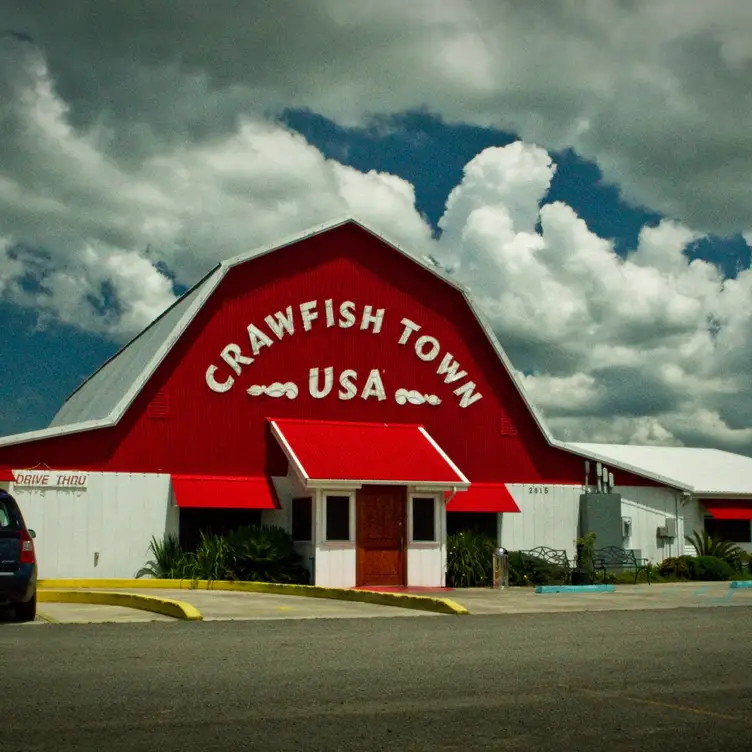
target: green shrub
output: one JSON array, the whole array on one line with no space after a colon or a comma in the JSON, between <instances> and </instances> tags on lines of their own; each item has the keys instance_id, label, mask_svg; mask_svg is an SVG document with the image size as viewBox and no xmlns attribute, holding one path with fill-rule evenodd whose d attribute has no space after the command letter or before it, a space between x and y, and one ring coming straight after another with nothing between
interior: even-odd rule
<instances>
[{"instance_id":1,"label":"green shrub","mask_svg":"<svg viewBox=\"0 0 752 752\"><path fill-rule=\"evenodd\" d=\"M447 587L487 587L493 585L493 556L496 546L496 541L488 536L472 531L464 531L447 537Z\"/></svg>"},{"instance_id":2,"label":"green shrub","mask_svg":"<svg viewBox=\"0 0 752 752\"><path fill-rule=\"evenodd\" d=\"M529 580L526 576L523 565L522 556L519 551L508 552L509 584L517 586L527 585L531 584Z\"/></svg>"},{"instance_id":3,"label":"green shrub","mask_svg":"<svg viewBox=\"0 0 752 752\"><path fill-rule=\"evenodd\" d=\"M715 556L698 556L690 559L690 564L692 579L696 580L711 581L722 581L731 580L733 573L733 569L728 563Z\"/></svg>"},{"instance_id":4,"label":"green shrub","mask_svg":"<svg viewBox=\"0 0 752 752\"><path fill-rule=\"evenodd\" d=\"M695 530L691 536L686 536L686 540L693 545L698 557L709 556L717 558L725 562L737 571L741 570L745 552L736 544L713 538L705 531L701 533Z\"/></svg>"},{"instance_id":5,"label":"green shrub","mask_svg":"<svg viewBox=\"0 0 752 752\"><path fill-rule=\"evenodd\" d=\"M193 563L190 555L183 551L176 536L172 535L166 537L161 541L153 536L148 549L153 557L145 566L137 572L136 578L147 576L159 579L181 579L190 577Z\"/></svg>"},{"instance_id":6,"label":"green shrub","mask_svg":"<svg viewBox=\"0 0 752 752\"><path fill-rule=\"evenodd\" d=\"M230 575L232 579L248 581L293 583L304 584L309 581L309 574L301 563L301 557L295 550L292 537L281 528L274 526L254 525L240 528L228 534L227 542L231 555Z\"/></svg>"},{"instance_id":7,"label":"green shrub","mask_svg":"<svg viewBox=\"0 0 752 752\"><path fill-rule=\"evenodd\" d=\"M299 583L309 583L309 574L301 563L301 558L295 550L291 536L279 527L257 525L240 528L223 535L202 533L195 551L184 551L175 536L166 536L161 542L153 537L149 548L154 558L136 574L137 579L144 576L171 579L218 580L234 580L268 582Z\"/></svg>"},{"instance_id":8,"label":"green shrub","mask_svg":"<svg viewBox=\"0 0 752 752\"><path fill-rule=\"evenodd\" d=\"M693 557L687 556L681 556L679 557L670 557L662 561L658 568L658 574L662 577L673 577L681 579L691 579L692 575L691 563Z\"/></svg>"},{"instance_id":9,"label":"green shrub","mask_svg":"<svg viewBox=\"0 0 752 752\"><path fill-rule=\"evenodd\" d=\"M520 558L523 562L524 570L528 583L534 585L567 584L568 578L568 571L559 565L553 564L539 558L525 554L521 554Z\"/></svg>"},{"instance_id":10,"label":"green shrub","mask_svg":"<svg viewBox=\"0 0 752 752\"><path fill-rule=\"evenodd\" d=\"M221 580L231 578L233 558L232 551L225 537L217 534L208 534L202 531L200 536L200 540L192 557L192 562L190 578L198 580Z\"/></svg>"}]
</instances>

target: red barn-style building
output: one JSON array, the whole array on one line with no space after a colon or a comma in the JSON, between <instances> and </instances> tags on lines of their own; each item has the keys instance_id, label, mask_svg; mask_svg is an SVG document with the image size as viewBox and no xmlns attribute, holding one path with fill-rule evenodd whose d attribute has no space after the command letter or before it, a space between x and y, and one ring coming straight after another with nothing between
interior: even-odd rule
<instances>
[{"instance_id":1,"label":"red barn-style building","mask_svg":"<svg viewBox=\"0 0 752 752\"><path fill-rule=\"evenodd\" d=\"M150 537L176 534L189 545L199 530L221 530L253 521L279 525L291 532L316 584L334 586L442 586L445 582L447 533L470 526L486 529L510 550L545 545L574 553L582 494L599 481L586 475L585 458L616 472L618 542L655 559L684 552L684 533L700 525L700 507L688 505L698 489L678 474L662 473L645 458L664 448L644 447L636 462L619 456L620 447L558 443L526 397L505 354L465 288L352 219L317 228L284 243L223 262L75 391L47 429L0 440L0 477L20 501L37 532L41 577L131 577L145 562ZM734 503L750 506L742 487Z\"/></svg>"}]
</instances>

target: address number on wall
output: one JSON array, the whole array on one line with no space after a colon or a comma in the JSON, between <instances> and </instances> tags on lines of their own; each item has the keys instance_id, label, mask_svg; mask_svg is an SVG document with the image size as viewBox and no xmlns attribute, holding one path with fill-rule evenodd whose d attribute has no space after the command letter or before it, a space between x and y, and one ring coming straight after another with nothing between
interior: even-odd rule
<instances>
[{"instance_id":1,"label":"address number on wall","mask_svg":"<svg viewBox=\"0 0 752 752\"><path fill-rule=\"evenodd\" d=\"M533 486L528 486L528 494L549 494L549 487Z\"/></svg>"}]
</instances>

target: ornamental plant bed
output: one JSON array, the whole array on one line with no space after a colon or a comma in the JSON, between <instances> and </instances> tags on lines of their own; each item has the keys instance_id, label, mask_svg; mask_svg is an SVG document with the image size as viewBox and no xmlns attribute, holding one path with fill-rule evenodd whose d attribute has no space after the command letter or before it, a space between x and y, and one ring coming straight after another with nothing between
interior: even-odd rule
<instances>
[{"instance_id":1,"label":"ornamental plant bed","mask_svg":"<svg viewBox=\"0 0 752 752\"><path fill-rule=\"evenodd\" d=\"M238 528L224 535L202 533L200 541L194 550L187 550L181 547L176 536L167 536L161 541L153 537L149 549L153 557L136 575L137 578L148 577L163 579L230 580L298 584L308 584L310 580L309 574L301 563L302 559L295 550L291 536L281 528L275 526L253 525Z\"/></svg>"}]
</instances>

